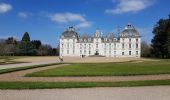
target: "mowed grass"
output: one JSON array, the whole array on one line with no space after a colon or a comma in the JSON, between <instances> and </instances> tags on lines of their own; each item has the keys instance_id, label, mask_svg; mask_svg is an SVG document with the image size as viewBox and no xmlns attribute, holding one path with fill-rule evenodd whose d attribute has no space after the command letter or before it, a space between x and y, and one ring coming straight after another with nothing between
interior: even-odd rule
<instances>
[{"instance_id":1,"label":"mowed grass","mask_svg":"<svg viewBox=\"0 0 170 100\"><path fill-rule=\"evenodd\" d=\"M112 82L0 82L0 89L46 89L63 88L82 88L99 87L128 87L145 86L153 86L166 85L170 85L170 80L147 80L145 81L128 81Z\"/></svg>"},{"instance_id":2,"label":"mowed grass","mask_svg":"<svg viewBox=\"0 0 170 100\"><path fill-rule=\"evenodd\" d=\"M48 77L65 76L125 76L142 75L147 75L164 74L170 74L170 60L163 60L159 61L149 61L137 63L130 62L118 63L108 63L84 64L71 64L66 66L60 67L55 68L42 71L31 73L26 75L26 76L43 77Z\"/></svg>"}]
</instances>

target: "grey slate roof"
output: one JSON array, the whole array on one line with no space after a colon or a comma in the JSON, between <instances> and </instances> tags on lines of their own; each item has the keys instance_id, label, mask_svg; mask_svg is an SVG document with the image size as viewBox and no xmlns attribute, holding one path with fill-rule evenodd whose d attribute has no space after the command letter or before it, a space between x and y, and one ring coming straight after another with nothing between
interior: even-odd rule
<instances>
[{"instance_id":1,"label":"grey slate roof","mask_svg":"<svg viewBox=\"0 0 170 100\"><path fill-rule=\"evenodd\" d=\"M102 42L107 42L105 43L115 42L119 41L120 38L116 37L113 33L109 33L104 37L103 37L101 32L100 30L96 30L95 34L94 36L90 36L86 33L84 33L81 37L79 34L75 29L74 27L70 27L64 31L61 36L61 38L77 38L78 42L81 43L92 43L95 37L96 38L101 38L102 40ZM127 38L132 37L140 37L140 35L138 31L130 24L128 24L125 28L120 34L121 39L122 38L127 37Z\"/></svg>"},{"instance_id":2,"label":"grey slate roof","mask_svg":"<svg viewBox=\"0 0 170 100\"><path fill-rule=\"evenodd\" d=\"M76 31L73 27L70 27L64 31L61 36L61 37L66 38L78 38L79 37L79 33L77 32Z\"/></svg>"},{"instance_id":3,"label":"grey slate roof","mask_svg":"<svg viewBox=\"0 0 170 100\"><path fill-rule=\"evenodd\" d=\"M139 37L140 35L138 31L134 28L135 27L129 24L125 27L125 29L120 33L120 37Z\"/></svg>"}]
</instances>

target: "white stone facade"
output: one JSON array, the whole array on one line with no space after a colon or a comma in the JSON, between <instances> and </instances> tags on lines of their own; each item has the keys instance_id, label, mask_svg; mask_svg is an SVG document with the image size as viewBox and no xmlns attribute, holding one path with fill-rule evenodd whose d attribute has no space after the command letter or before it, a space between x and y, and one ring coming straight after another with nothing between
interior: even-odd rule
<instances>
[{"instance_id":1,"label":"white stone facade","mask_svg":"<svg viewBox=\"0 0 170 100\"><path fill-rule=\"evenodd\" d=\"M63 56L83 56L81 55L89 56L98 55L108 57L140 57L141 53L141 38L138 31L131 25L127 25L124 30L120 33L118 37L115 37L113 33L110 33L106 36L105 37L100 34L102 33L98 30L97 29L93 37L86 34L84 34L81 38L78 32L77 33L73 27L70 27L64 31L61 35L60 40L60 55Z\"/></svg>"}]
</instances>

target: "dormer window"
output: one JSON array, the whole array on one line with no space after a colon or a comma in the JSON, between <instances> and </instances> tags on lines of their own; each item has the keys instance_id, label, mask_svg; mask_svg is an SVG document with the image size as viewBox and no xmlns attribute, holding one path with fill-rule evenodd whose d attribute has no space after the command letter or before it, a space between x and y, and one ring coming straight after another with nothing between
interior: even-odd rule
<instances>
[{"instance_id":1,"label":"dormer window","mask_svg":"<svg viewBox=\"0 0 170 100\"><path fill-rule=\"evenodd\" d=\"M82 42L82 39L80 39L80 42Z\"/></svg>"},{"instance_id":2,"label":"dormer window","mask_svg":"<svg viewBox=\"0 0 170 100\"><path fill-rule=\"evenodd\" d=\"M136 39L136 42L138 42L138 39Z\"/></svg>"},{"instance_id":3,"label":"dormer window","mask_svg":"<svg viewBox=\"0 0 170 100\"><path fill-rule=\"evenodd\" d=\"M107 41L107 38L105 38L104 41Z\"/></svg>"}]
</instances>

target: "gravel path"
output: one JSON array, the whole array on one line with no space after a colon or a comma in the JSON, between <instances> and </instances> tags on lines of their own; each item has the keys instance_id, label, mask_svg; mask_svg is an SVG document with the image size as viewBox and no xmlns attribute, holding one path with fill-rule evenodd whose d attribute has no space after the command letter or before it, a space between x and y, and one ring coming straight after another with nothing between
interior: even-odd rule
<instances>
[{"instance_id":1,"label":"gravel path","mask_svg":"<svg viewBox=\"0 0 170 100\"><path fill-rule=\"evenodd\" d=\"M58 65L45 67L37 68L26 70L14 72L4 74L0 74L0 81L21 81L28 82L26 81L38 82L36 81L43 82L63 82L74 81L78 81L76 82L80 81L89 82L87 81L93 82L97 81L101 82L106 81L104 82L108 81L106 82L113 81L127 81L144 80L157 80L170 79L170 74L154 75L149 75L133 76L107 76L91 77L23 77L25 74L35 72L44 70L57 67L61 67L69 64L61 64L63 65Z\"/></svg>"},{"instance_id":2,"label":"gravel path","mask_svg":"<svg viewBox=\"0 0 170 100\"><path fill-rule=\"evenodd\" d=\"M0 90L0 100L170 100L170 86L153 86L151 87L128 87L104 88L88 88L70 89L57 89L31 90Z\"/></svg>"},{"instance_id":3,"label":"gravel path","mask_svg":"<svg viewBox=\"0 0 170 100\"><path fill-rule=\"evenodd\" d=\"M57 63L57 61L44 61L42 62L34 62L26 63L14 64L0 65L0 70L3 69L15 68L20 67L30 66L35 65L48 64L53 63Z\"/></svg>"}]
</instances>

